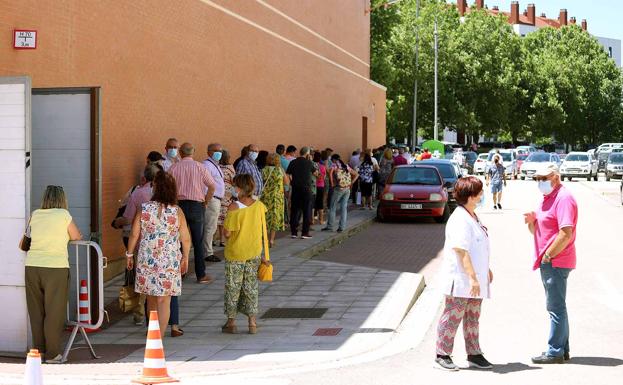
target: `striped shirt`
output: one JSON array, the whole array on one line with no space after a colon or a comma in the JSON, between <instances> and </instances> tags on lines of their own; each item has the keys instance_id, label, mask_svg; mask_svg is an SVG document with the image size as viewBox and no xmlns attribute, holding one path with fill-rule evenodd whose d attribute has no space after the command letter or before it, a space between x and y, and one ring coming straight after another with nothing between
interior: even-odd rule
<instances>
[{"instance_id":1,"label":"striped shirt","mask_svg":"<svg viewBox=\"0 0 623 385\"><path fill-rule=\"evenodd\" d=\"M178 162L172 165L168 172L176 179L178 195L178 200L188 200L201 202L205 202L205 188L215 188L215 182L210 173L204 165L194 160L190 157L185 157Z\"/></svg>"},{"instance_id":2,"label":"striped shirt","mask_svg":"<svg viewBox=\"0 0 623 385\"><path fill-rule=\"evenodd\" d=\"M260 197L263 190L263 179L260 171L257 166L255 162L251 160L248 157L241 160L238 164L236 168L236 175L247 174L251 175L255 183L255 195Z\"/></svg>"}]
</instances>

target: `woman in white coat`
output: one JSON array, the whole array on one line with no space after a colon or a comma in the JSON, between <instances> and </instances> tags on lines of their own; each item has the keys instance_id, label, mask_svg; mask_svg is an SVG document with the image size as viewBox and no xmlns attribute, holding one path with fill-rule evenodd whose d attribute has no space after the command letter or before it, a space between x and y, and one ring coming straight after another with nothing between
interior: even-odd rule
<instances>
[{"instance_id":1,"label":"woman in white coat","mask_svg":"<svg viewBox=\"0 0 623 385\"><path fill-rule=\"evenodd\" d=\"M443 289L445 296L445 307L437 328L436 358L435 363L440 369L455 371L459 369L451 359L455 336L459 325L463 321L463 331L469 366L481 369L491 369L492 365L483 356L479 343L479 321L482 299L489 298L490 293L489 286L492 280L492 274L489 268L489 254L490 250L487 229L480 221L475 212L476 207L482 205L484 198L483 184L478 178L472 176L458 179L453 193L459 205L447 222L445 233L444 258L444 273Z\"/></svg>"}]
</instances>

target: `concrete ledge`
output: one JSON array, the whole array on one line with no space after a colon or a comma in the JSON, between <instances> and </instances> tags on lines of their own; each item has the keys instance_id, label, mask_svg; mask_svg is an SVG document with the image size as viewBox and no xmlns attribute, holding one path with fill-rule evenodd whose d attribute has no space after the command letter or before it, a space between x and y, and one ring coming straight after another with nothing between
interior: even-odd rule
<instances>
[{"instance_id":1,"label":"concrete ledge","mask_svg":"<svg viewBox=\"0 0 623 385\"><path fill-rule=\"evenodd\" d=\"M294 254L294 256L305 259L310 259L319 254L333 247L354 235L364 230L374 222L374 216L363 220L340 233L336 233L328 238L322 240L306 249Z\"/></svg>"}]
</instances>

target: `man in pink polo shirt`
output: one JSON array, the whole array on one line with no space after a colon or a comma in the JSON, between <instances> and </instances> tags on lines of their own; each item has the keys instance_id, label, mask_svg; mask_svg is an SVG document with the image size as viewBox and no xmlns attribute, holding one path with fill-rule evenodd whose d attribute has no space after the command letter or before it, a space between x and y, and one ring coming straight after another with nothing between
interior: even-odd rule
<instances>
[{"instance_id":1,"label":"man in pink polo shirt","mask_svg":"<svg viewBox=\"0 0 623 385\"><path fill-rule=\"evenodd\" d=\"M550 316L550 332L547 351L536 357L531 358L534 364L560 364L569 359L569 327L566 304L566 297L567 279L571 270L576 267L576 257L575 242L578 213L577 204L570 192L561 184L559 170L554 164L538 170L533 178L538 182L538 187L544 197L536 212L524 213L526 223L530 231L534 236L535 252L534 271L539 267L546 296L546 306Z\"/></svg>"}]
</instances>

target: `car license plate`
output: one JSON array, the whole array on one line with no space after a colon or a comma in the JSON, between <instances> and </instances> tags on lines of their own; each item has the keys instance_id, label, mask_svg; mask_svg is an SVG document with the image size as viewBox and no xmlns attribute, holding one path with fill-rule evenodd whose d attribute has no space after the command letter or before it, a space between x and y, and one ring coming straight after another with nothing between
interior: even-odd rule
<instances>
[{"instance_id":1,"label":"car license plate","mask_svg":"<svg viewBox=\"0 0 623 385\"><path fill-rule=\"evenodd\" d=\"M422 209L422 204L401 204L401 209Z\"/></svg>"}]
</instances>

